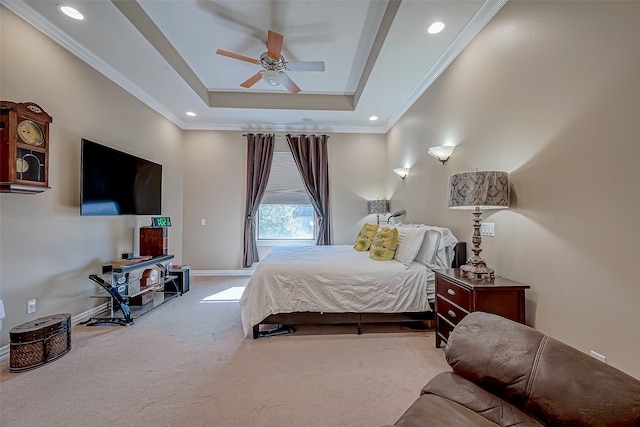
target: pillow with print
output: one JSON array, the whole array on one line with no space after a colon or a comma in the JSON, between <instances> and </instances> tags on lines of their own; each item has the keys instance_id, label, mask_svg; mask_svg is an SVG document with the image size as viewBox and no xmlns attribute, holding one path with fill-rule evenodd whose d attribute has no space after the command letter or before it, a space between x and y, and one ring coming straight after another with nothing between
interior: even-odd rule
<instances>
[{"instance_id":1,"label":"pillow with print","mask_svg":"<svg viewBox=\"0 0 640 427\"><path fill-rule=\"evenodd\" d=\"M354 246L355 250L363 252L369 250L372 241L376 234L378 230L379 226L378 224L371 224L365 223L362 227L356 239Z\"/></svg>"},{"instance_id":2,"label":"pillow with print","mask_svg":"<svg viewBox=\"0 0 640 427\"><path fill-rule=\"evenodd\" d=\"M375 260L382 261L392 260L394 257L398 243L398 232L397 228L383 227L376 235L371 243L370 252L370 257Z\"/></svg>"}]
</instances>

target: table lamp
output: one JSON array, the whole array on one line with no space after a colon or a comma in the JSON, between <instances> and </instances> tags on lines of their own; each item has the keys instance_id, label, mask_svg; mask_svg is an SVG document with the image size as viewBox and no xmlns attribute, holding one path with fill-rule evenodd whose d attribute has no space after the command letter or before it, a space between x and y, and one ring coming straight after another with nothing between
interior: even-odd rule
<instances>
[{"instance_id":1,"label":"table lamp","mask_svg":"<svg viewBox=\"0 0 640 427\"><path fill-rule=\"evenodd\" d=\"M480 231L481 223L480 216L484 210L500 209L509 208L509 184L507 172L491 171L476 171L474 172L466 172L449 176L449 207L453 209L465 209L472 210L474 227L472 238L473 248L471 249L474 254L460 269L464 276L471 278L479 279L486 275L490 278L494 278L494 270L488 267L485 262L480 256L481 235Z\"/></svg>"},{"instance_id":2,"label":"table lamp","mask_svg":"<svg viewBox=\"0 0 640 427\"><path fill-rule=\"evenodd\" d=\"M381 214L385 214L389 212L389 208L388 201L383 199L384 200L369 200L367 203L368 210L368 214L376 214L378 224L380 223L379 218Z\"/></svg>"}]
</instances>

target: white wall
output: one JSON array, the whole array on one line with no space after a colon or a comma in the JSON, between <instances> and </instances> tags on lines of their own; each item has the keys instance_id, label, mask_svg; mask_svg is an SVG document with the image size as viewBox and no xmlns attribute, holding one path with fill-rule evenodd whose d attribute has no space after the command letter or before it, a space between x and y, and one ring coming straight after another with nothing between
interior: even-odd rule
<instances>
[{"instance_id":1,"label":"white wall","mask_svg":"<svg viewBox=\"0 0 640 427\"><path fill-rule=\"evenodd\" d=\"M240 132L188 131L185 140L185 160L188 165L184 172L184 257L193 270L227 270L240 269L242 265L242 240L246 159L246 145ZM200 219L205 219L206 225L200 226Z\"/></svg>"},{"instance_id":2,"label":"white wall","mask_svg":"<svg viewBox=\"0 0 640 427\"><path fill-rule=\"evenodd\" d=\"M498 274L531 285L527 295L527 318L530 325L587 353L592 349L607 356L609 363L640 378L640 323L637 318L640 289L636 267L640 232L636 216L640 206L639 181L640 135L640 56L638 52L640 9L638 2L508 2L435 83L388 133L388 161L395 167L407 158L415 163L405 183L394 192L394 200L406 200L408 216L413 222L430 222L450 227L461 240L471 241L472 217L469 211L448 210L447 186L448 175L471 170L501 170L509 172L513 191L510 210L484 213L482 220L495 223L496 237L483 238L481 255ZM444 166L426 154L427 147L449 143L458 144L451 160Z\"/></svg>"},{"instance_id":3,"label":"white wall","mask_svg":"<svg viewBox=\"0 0 640 427\"><path fill-rule=\"evenodd\" d=\"M242 269L242 243L246 179L246 141L241 132L199 131L188 131L186 136L185 151L186 162L184 200L184 258L194 270L233 270ZM364 220L376 220L367 216L366 199L385 198L384 187L388 174L386 159L384 135L343 134L331 134L328 142L330 195L333 240L335 244L352 244ZM268 248L260 248L260 256L268 252ZM201 218L205 218L206 226L199 225Z\"/></svg>"},{"instance_id":4,"label":"white wall","mask_svg":"<svg viewBox=\"0 0 640 427\"><path fill-rule=\"evenodd\" d=\"M0 297L4 302L6 314L0 334L0 346L8 344L9 329L27 321L57 313L80 314L105 301L88 298L98 289L87 277L88 273L99 272L102 265L120 257L123 252L138 251L138 227L151 224L149 216L95 217L81 217L79 213L80 177L80 138L87 138L153 161L163 165L163 215L171 216L174 225L169 232L169 249L179 263L182 257L182 184L183 176L182 131L3 7L0 11L1 59L0 99L18 102L34 101L53 117L50 133L49 191L36 195L0 194ZM26 302L30 299L37 299L37 312L26 315Z\"/></svg>"},{"instance_id":5,"label":"white wall","mask_svg":"<svg viewBox=\"0 0 640 427\"><path fill-rule=\"evenodd\" d=\"M496 223L496 237L483 239L483 256L498 274L532 285L527 294L527 323L586 352L592 349L607 356L609 363L639 378L640 323L636 315L640 292L635 265L640 229L634 217L639 210L640 146L636 141L640 132L640 60L637 43L640 38L640 9L637 2L538 2L512 1L507 4L387 135L331 135L329 143L333 237L336 244L351 244L366 216L366 199L391 196L391 210L407 208L405 221L431 223L450 227L461 240L471 240L471 214L447 209L447 176L474 168L509 171L514 191L511 210L484 214L484 220ZM7 312L0 337L0 346L8 343L8 329L35 317L65 311L78 314L95 304L87 297L96 289L85 276L136 244L136 230L149 219L134 217L91 218L78 216L80 137L86 137L164 164L163 213L173 218L168 245L179 261L191 264L193 269L236 270L241 267L241 241L246 153L241 132L183 132L2 7L0 19L2 37L0 99L37 102L52 116L50 182L52 189L38 196L0 194L0 296ZM444 166L426 155L427 147L447 142L458 144L452 159ZM391 173L392 167L413 166L405 182ZM38 298L38 313L26 316L26 299ZM21 54L25 49L38 54L29 57ZM207 219L207 227L200 226L200 218Z\"/></svg>"}]
</instances>

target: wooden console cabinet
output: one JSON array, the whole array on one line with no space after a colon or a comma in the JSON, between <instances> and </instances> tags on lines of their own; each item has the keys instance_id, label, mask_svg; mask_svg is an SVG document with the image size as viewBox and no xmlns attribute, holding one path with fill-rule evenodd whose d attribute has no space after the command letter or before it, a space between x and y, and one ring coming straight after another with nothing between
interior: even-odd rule
<instances>
[{"instance_id":1,"label":"wooden console cabinet","mask_svg":"<svg viewBox=\"0 0 640 427\"><path fill-rule=\"evenodd\" d=\"M436 299L435 303L436 321L436 347L440 348L442 341L446 343L450 333L463 317L471 312L479 311L492 313L525 324L525 290L530 288L530 286L501 277L497 277L490 279L471 279L462 275L459 269L443 269L435 271Z\"/></svg>"},{"instance_id":2,"label":"wooden console cabinet","mask_svg":"<svg viewBox=\"0 0 640 427\"><path fill-rule=\"evenodd\" d=\"M168 227L140 227L140 248L139 252L141 256L162 256L168 254Z\"/></svg>"}]
</instances>

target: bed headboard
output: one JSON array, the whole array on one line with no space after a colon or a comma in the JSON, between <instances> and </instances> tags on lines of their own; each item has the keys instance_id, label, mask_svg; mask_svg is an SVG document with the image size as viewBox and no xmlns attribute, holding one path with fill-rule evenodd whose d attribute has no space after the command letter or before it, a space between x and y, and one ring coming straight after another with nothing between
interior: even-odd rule
<instances>
[{"instance_id":1,"label":"bed headboard","mask_svg":"<svg viewBox=\"0 0 640 427\"><path fill-rule=\"evenodd\" d=\"M454 248L454 257L452 263L452 268L458 268L463 265L466 264L467 260L466 242L459 241Z\"/></svg>"}]
</instances>

